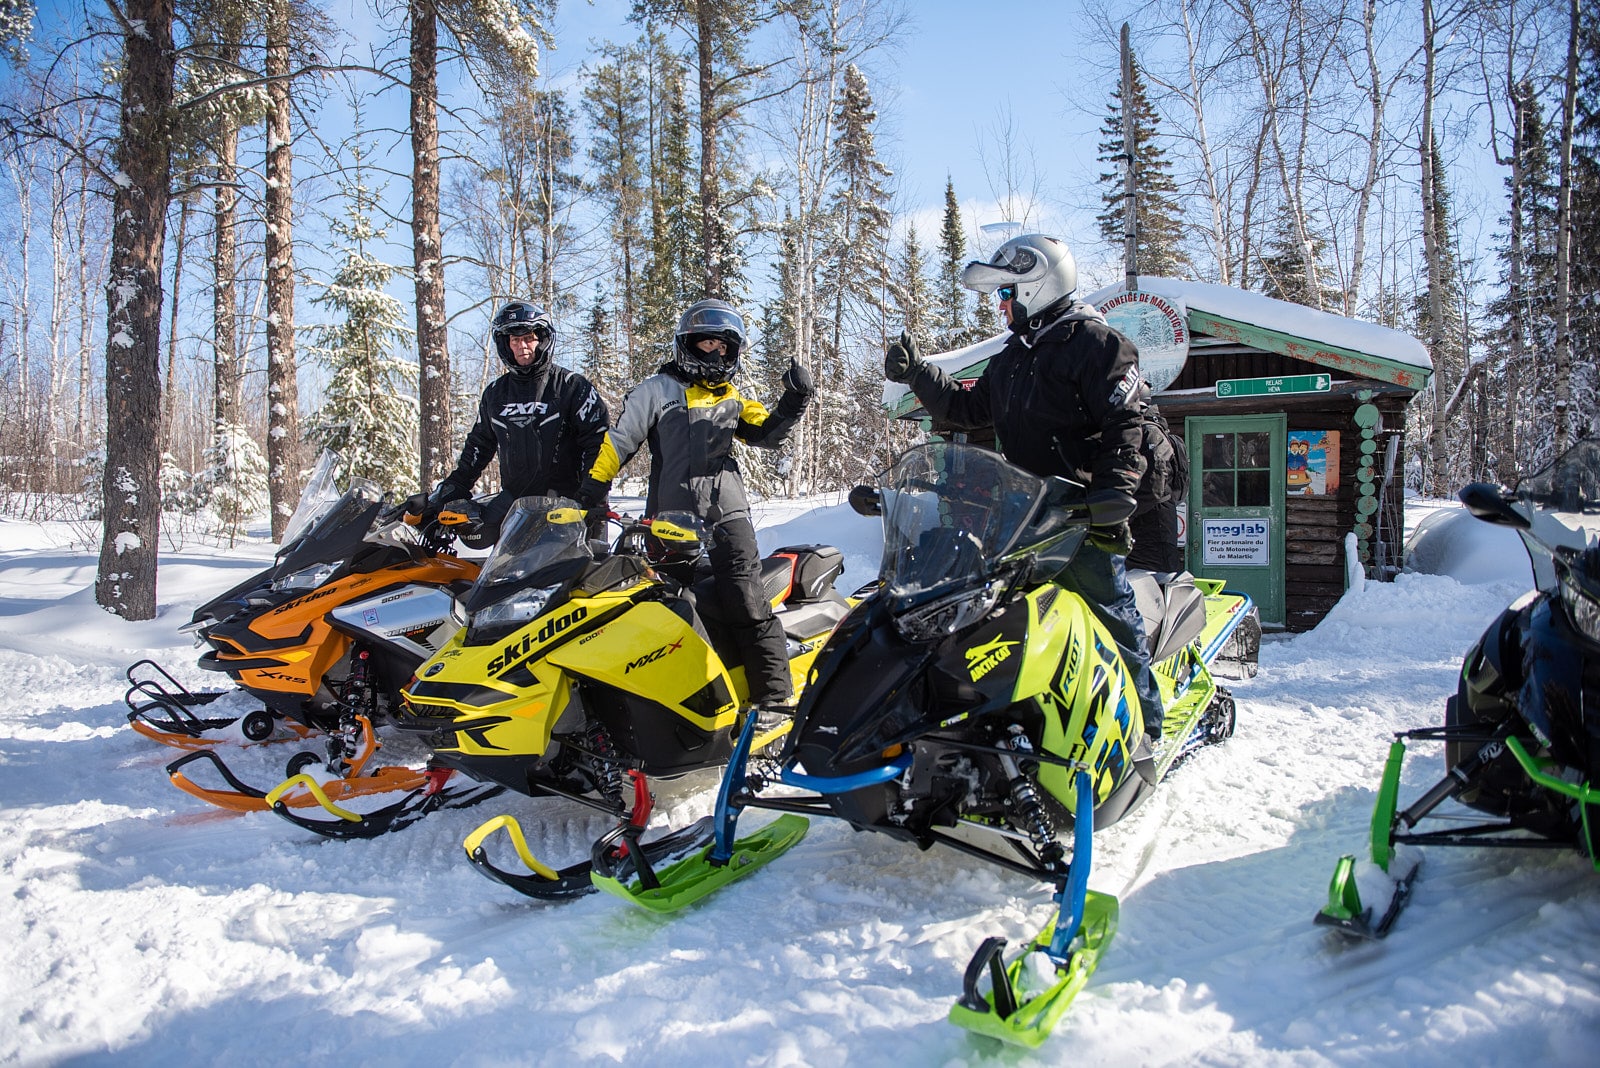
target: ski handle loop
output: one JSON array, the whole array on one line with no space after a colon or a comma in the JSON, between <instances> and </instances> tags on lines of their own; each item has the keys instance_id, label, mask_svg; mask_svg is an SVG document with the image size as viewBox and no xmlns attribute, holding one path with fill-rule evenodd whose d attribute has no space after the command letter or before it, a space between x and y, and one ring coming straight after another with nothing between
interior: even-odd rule
<instances>
[{"instance_id":1,"label":"ski handle loop","mask_svg":"<svg viewBox=\"0 0 1600 1068\"><path fill-rule=\"evenodd\" d=\"M1056 896L1060 911L1047 954L1057 965L1064 966L1069 962L1072 943L1078 935L1084 917L1088 878L1091 865L1094 799L1092 782L1087 772L1079 770L1076 775L1076 794L1073 854L1069 869Z\"/></svg>"},{"instance_id":2,"label":"ski handle loop","mask_svg":"<svg viewBox=\"0 0 1600 1068\"><path fill-rule=\"evenodd\" d=\"M647 778L641 770L631 768L625 773L631 778L634 788L634 805L631 811L623 815L617 826L597 840L591 848L591 866L600 869L606 856L632 857L642 887L647 890L658 890L661 884L646 850L639 844L653 811L654 799L648 788Z\"/></svg>"},{"instance_id":3,"label":"ski handle loop","mask_svg":"<svg viewBox=\"0 0 1600 1068\"><path fill-rule=\"evenodd\" d=\"M267 797L267 804L271 804L272 797L238 779L215 753L208 749L202 749L193 751L167 765L165 769L171 779L187 782L191 781L182 770L186 765L199 761L209 762L221 775L228 784L243 797L259 798Z\"/></svg>"},{"instance_id":4,"label":"ski handle loop","mask_svg":"<svg viewBox=\"0 0 1600 1068\"><path fill-rule=\"evenodd\" d=\"M550 881L556 881L560 878L555 871L537 859L528 847L525 836L517 820L512 816L504 814L490 819L470 833L463 842L463 846L470 859L482 859L482 844L491 833L504 828L519 858L529 870Z\"/></svg>"},{"instance_id":5,"label":"ski handle loop","mask_svg":"<svg viewBox=\"0 0 1600 1068\"><path fill-rule=\"evenodd\" d=\"M990 974L993 1002L992 1011L1002 1019L1009 1019L1019 1008L1016 994L1007 972L1003 956L1008 940L1001 936L991 936L983 942L968 965L963 978L963 992L958 1004L973 1012L988 1013L992 1008L979 991L979 985L985 968Z\"/></svg>"},{"instance_id":6,"label":"ski handle loop","mask_svg":"<svg viewBox=\"0 0 1600 1068\"><path fill-rule=\"evenodd\" d=\"M359 823L363 817L337 805L330 800L319 783L308 774L300 773L286 780L266 795L265 802L269 807L276 808L281 802L281 798L297 786L304 786L313 796L321 808L342 820Z\"/></svg>"},{"instance_id":7,"label":"ski handle loop","mask_svg":"<svg viewBox=\"0 0 1600 1068\"><path fill-rule=\"evenodd\" d=\"M757 717L752 710L745 718L718 791L715 813L715 840L707 859L714 866L721 867L728 863L734 852L737 821L743 806L733 803L734 795L744 792L746 785L746 768L754 736Z\"/></svg>"}]
</instances>

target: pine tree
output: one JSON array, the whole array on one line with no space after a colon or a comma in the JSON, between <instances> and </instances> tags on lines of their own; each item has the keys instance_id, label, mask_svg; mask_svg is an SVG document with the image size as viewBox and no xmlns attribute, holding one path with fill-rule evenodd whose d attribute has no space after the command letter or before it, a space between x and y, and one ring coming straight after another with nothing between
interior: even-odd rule
<instances>
[{"instance_id":1,"label":"pine tree","mask_svg":"<svg viewBox=\"0 0 1600 1068\"><path fill-rule=\"evenodd\" d=\"M932 330L934 344L943 349L955 348L968 343L973 332L968 313L968 291L961 285L961 274L966 262L966 239L959 206L953 186L953 180L947 177L944 213L940 233L938 278L935 299L940 318Z\"/></svg>"},{"instance_id":2,"label":"pine tree","mask_svg":"<svg viewBox=\"0 0 1600 1068\"><path fill-rule=\"evenodd\" d=\"M627 374L627 364L618 358L613 315L607 304L604 286L596 282L589 306L586 324L583 333L581 371L601 394L611 411L617 411L621 400L634 382Z\"/></svg>"},{"instance_id":3,"label":"pine tree","mask_svg":"<svg viewBox=\"0 0 1600 1068\"><path fill-rule=\"evenodd\" d=\"M1183 246L1182 212L1175 200L1177 189L1170 162L1159 142L1159 118L1148 97L1141 72L1135 60L1132 81L1132 107L1134 123L1133 163L1138 202L1136 216L1136 262L1138 273L1162 277L1185 278L1193 276L1193 266ZM1105 191L1101 197L1106 210L1096 217L1104 239L1118 249L1124 246L1126 218L1124 171L1126 156L1121 85L1112 93L1110 110L1101 128L1100 161L1113 167L1099 176Z\"/></svg>"},{"instance_id":4,"label":"pine tree","mask_svg":"<svg viewBox=\"0 0 1600 1068\"><path fill-rule=\"evenodd\" d=\"M232 538L245 532L246 522L266 507L268 496L268 467L265 455L245 428L235 423L218 427L204 455L206 468L201 477L198 492L217 519L221 531Z\"/></svg>"},{"instance_id":5,"label":"pine tree","mask_svg":"<svg viewBox=\"0 0 1600 1068\"><path fill-rule=\"evenodd\" d=\"M910 224L906 231L891 292L893 300L904 330L921 344L926 345L929 341L929 318L932 290L927 275L927 257L920 244L915 226Z\"/></svg>"},{"instance_id":6,"label":"pine tree","mask_svg":"<svg viewBox=\"0 0 1600 1068\"><path fill-rule=\"evenodd\" d=\"M611 245L625 352L631 366L635 347L635 330L645 254L645 165L648 133L644 107L647 88L639 73L644 58L637 49L608 50L611 59L597 67L583 91L584 106L593 133L588 156L596 168L592 184L604 203L610 222Z\"/></svg>"},{"instance_id":7,"label":"pine tree","mask_svg":"<svg viewBox=\"0 0 1600 1068\"><path fill-rule=\"evenodd\" d=\"M689 119L681 60L663 47L657 49L654 67L656 86L652 99L660 102L660 121L651 161L651 189L649 257L640 305L639 332L645 343L633 367L635 378L641 378L670 355L671 340L678 316L688 303L692 285L704 274L698 263L698 217L691 197L690 176Z\"/></svg>"},{"instance_id":8,"label":"pine tree","mask_svg":"<svg viewBox=\"0 0 1600 1068\"><path fill-rule=\"evenodd\" d=\"M349 151L354 160L353 175L340 185L347 201L345 219L330 221L330 230L347 243L341 264L323 290L310 301L330 310L341 319L315 328L310 352L330 371L330 379L309 436L314 443L342 454L352 476L367 478L384 487L408 494L417 487L418 409L416 399L406 392L407 383L415 380L415 365L392 354L394 345L411 341L414 332L405 324L403 305L384 290L399 270L377 258L370 250L388 235L372 221L381 193L365 186L363 161L368 151L358 143Z\"/></svg>"},{"instance_id":9,"label":"pine tree","mask_svg":"<svg viewBox=\"0 0 1600 1068\"><path fill-rule=\"evenodd\" d=\"M1574 428L1578 435L1600 434L1600 243L1593 238L1600 233L1600 10L1590 3L1580 11L1578 88L1573 155L1572 233L1588 237L1572 242L1571 267L1571 291L1581 297L1574 302L1571 325L1574 357L1572 395Z\"/></svg>"},{"instance_id":10,"label":"pine tree","mask_svg":"<svg viewBox=\"0 0 1600 1068\"><path fill-rule=\"evenodd\" d=\"M1299 249L1297 231L1288 207L1280 207L1273 227L1258 261L1264 275L1262 292L1274 298L1318 309L1337 307L1342 297L1339 290L1323 287L1314 290L1305 270L1305 258ZM1309 219L1306 224L1306 232L1313 235L1313 256L1320 262L1325 242L1316 234Z\"/></svg>"}]
</instances>

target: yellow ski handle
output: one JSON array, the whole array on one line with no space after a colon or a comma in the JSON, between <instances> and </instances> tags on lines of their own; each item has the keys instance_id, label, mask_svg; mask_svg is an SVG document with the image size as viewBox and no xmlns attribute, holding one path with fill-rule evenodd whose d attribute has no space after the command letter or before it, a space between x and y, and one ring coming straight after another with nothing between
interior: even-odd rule
<instances>
[{"instance_id":1,"label":"yellow ski handle","mask_svg":"<svg viewBox=\"0 0 1600 1068\"><path fill-rule=\"evenodd\" d=\"M488 836L497 830L504 829L509 837L518 856L528 869L542 877L554 881L559 879L559 874L541 862L533 855L517 820L509 815L500 815L490 819L470 833L462 844L469 857L477 853Z\"/></svg>"},{"instance_id":2,"label":"yellow ski handle","mask_svg":"<svg viewBox=\"0 0 1600 1068\"><path fill-rule=\"evenodd\" d=\"M319 783L306 773L300 773L286 780L266 795L265 802L269 808L275 805L281 797L297 786L304 786L313 795L320 807L338 818L351 822L360 822L362 816L338 806L329 799Z\"/></svg>"}]
</instances>

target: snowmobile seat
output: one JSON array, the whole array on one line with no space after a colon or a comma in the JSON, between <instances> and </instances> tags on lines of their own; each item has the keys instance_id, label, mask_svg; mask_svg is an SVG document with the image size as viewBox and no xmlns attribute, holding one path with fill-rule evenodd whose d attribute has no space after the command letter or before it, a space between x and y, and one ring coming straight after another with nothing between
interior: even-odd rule
<instances>
[{"instance_id":1,"label":"snowmobile seat","mask_svg":"<svg viewBox=\"0 0 1600 1068\"><path fill-rule=\"evenodd\" d=\"M833 545L810 544L784 547L773 552L772 558L787 558L793 562L793 587L786 599L792 603L811 603L827 599L832 592L834 580L845 570L842 551Z\"/></svg>"},{"instance_id":2,"label":"snowmobile seat","mask_svg":"<svg viewBox=\"0 0 1600 1068\"><path fill-rule=\"evenodd\" d=\"M1201 633L1205 624L1204 594L1196 587L1190 572L1158 573L1129 569L1128 574L1145 627L1147 646L1152 663L1158 663L1172 656Z\"/></svg>"}]
</instances>

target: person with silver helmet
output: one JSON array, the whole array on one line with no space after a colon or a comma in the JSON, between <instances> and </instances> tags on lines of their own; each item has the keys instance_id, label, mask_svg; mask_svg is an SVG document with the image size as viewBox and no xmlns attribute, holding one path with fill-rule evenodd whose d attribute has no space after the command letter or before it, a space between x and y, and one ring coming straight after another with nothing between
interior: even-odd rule
<instances>
[{"instance_id":1,"label":"person with silver helmet","mask_svg":"<svg viewBox=\"0 0 1600 1068\"><path fill-rule=\"evenodd\" d=\"M497 539L500 525L516 498L541 495L576 497L602 446L610 420L605 401L585 376L553 363L555 328L544 308L515 299L502 306L491 321L493 344L507 371L489 384L481 395L476 421L467 436L456 465L427 499L427 509L465 500L460 509L476 520L461 540L475 548L487 547ZM470 500L471 491L491 460L498 457L502 490L481 507Z\"/></svg>"},{"instance_id":2,"label":"person with silver helmet","mask_svg":"<svg viewBox=\"0 0 1600 1068\"><path fill-rule=\"evenodd\" d=\"M630 391L591 468L580 502L595 498L642 446L649 445L651 458L645 512L651 516L665 510L689 511L704 520L712 532L709 551L721 616L730 622L741 652L751 705L766 711L786 711L793 697L784 635L760 587L760 556L746 493L733 450L735 439L757 447L778 448L788 437L816 392L809 372L793 360L782 378L784 392L772 410L741 394L732 381L747 342L744 320L729 303L707 298L683 311L674 336L672 359Z\"/></svg>"},{"instance_id":3,"label":"person with silver helmet","mask_svg":"<svg viewBox=\"0 0 1600 1068\"><path fill-rule=\"evenodd\" d=\"M908 385L936 422L964 430L993 426L1003 456L1039 476L1065 476L1086 484L1092 525L1087 539L1056 581L1082 595L1118 645L1133 672L1147 735L1161 736L1163 709L1150 667L1142 619L1124 567L1133 542L1129 526L1145 467L1141 449L1150 394L1140 372L1135 344L1111 327L1095 306L1075 298L1078 272L1066 243L1042 234L1025 234L1004 242L988 261L974 261L963 268L962 285L984 294L995 293L1011 335L970 390L965 390L945 372L923 360L914 339L903 333L885 352L885 377Z\"/></svg>"}]
</instances>

